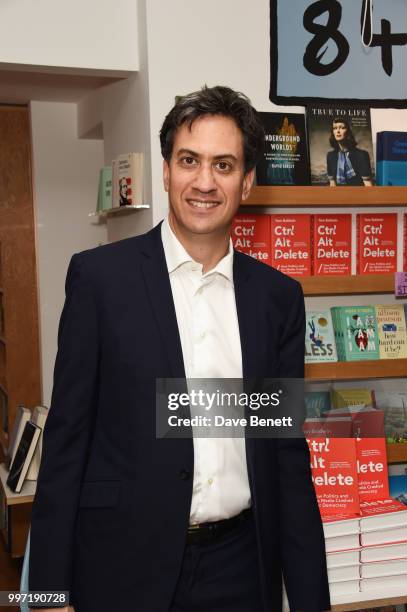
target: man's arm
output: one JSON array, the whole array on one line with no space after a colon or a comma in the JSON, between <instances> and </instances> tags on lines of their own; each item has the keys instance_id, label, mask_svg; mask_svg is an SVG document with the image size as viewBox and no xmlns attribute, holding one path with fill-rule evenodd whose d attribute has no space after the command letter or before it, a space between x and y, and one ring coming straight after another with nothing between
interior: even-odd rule
<instances>
[{"instance_id":1,"label":"man's arm","mask_svg":"<svg viewBox=\"0 0 407 612\"><path fill-rule=\"evenodd\" d=\"M92 287L82 254L73 256L69 266L66 283L66 298L60 322L58 336L58 351L55 365L53 390L50 411L44 433L43 455L33 509L30 542L29 587L31 591L67 591L71 589L74 534L75 523L82 478L86 463L95 412L99 355L99 339L97 310Z\"/></svg>"},{"instance_id":2,"label":"man's arm","mask_svg":"<svg viewBox=\"0 0 407 612\"><path fill-rule=\"evenodd\" d=\"M304 438L277 440L278 450L280 516L281 538L281 554L284 579L291 611L300 610L304 612L321 612L330 608L329 591L327 576L324 538L320 515L311 476L309 449ZM298 283L292 302L291 310L288 314L284 332L280 342L278 376L284 378L302 378L304 373L305 314L302 288Z\"/></svg>"}]
</instances>

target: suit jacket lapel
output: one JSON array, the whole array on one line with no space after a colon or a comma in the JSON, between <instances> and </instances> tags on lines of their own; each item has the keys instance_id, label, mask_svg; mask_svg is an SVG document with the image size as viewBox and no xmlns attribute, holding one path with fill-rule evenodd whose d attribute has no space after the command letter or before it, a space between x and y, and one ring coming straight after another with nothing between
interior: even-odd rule
<instances>
[{"instance_id":1,"label":"suit jacket lapel","mask_svg":"<svg viewBox=\"0 0 407 612\"><path fill-rule=\"evenodd\" d=\"M252 287L251 279L251 272L247 264L246 257L235 250L234 257L234 264L233 268L236 304L240 335L243 369L243 378L248 379L256 377L256 352L258 332L258 325L259 319L257 315L258 301Z\"/></svg>"},{"instance_id":2,"label":"suit jacket lapel","mask_svg":"<svg viewBox=\"0 0 407 612\"><path fill-rule=\"evenodd\" d=\"M185 372L182 349L169 277L164 251L161 239L161 223L144 236L144 244L142 250L144 257L142 261L142 271L151 305L160 333L170 367L171 375L176 378L185 378Z\"/></svg>"}]
</instances>

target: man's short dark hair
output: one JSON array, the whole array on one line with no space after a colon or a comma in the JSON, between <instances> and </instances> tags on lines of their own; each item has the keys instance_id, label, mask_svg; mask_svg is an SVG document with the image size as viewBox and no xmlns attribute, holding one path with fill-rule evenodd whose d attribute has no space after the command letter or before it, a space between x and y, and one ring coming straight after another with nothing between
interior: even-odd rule
<instances>
[{"instance_id":1,"label":"man's short dark hair","mask_svg":"<svg viewBox=\"0 0 407 612\"><path fill-rule=\"evenodd\" d=\"M237 126L241 131L243 139L244 159L244 167L246 173L256 166L262 155L264 146L264 129L259 114L251 104L247 96L228 87L222 86L209 87L205 85L201 90L191 93L180 98L165 118L160 133L161 152L165 160L170 161L176 132L180 126L186 123L190 129L195 120L206 115L216 115L228 117L234 120Z\"/></svg>"}]
</instances>

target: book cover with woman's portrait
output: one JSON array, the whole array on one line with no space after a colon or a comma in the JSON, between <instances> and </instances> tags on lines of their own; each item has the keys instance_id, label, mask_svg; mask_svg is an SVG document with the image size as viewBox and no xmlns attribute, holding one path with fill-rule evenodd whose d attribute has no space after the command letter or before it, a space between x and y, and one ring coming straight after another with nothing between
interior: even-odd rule
<instances>
[{"instance_id":1,"label":"book cover with woman's portrait","mask_svg":"<svg viewBox=\"0 0 407 612\"><path fill-rule=\"evenodd\" d=\"M374 163L371 124L370 109L366 107L358 106L347 107L334 105L310 105L307 109L307 124L310 153L311 183L315 185L346 186L370 186L374 184Z\"/></svg>"}]
</instances>

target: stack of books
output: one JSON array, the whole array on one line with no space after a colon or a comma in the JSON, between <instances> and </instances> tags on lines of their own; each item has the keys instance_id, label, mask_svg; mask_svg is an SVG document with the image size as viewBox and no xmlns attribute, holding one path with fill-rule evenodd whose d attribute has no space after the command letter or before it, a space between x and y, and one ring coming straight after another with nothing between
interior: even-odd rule
<instances>
[{"instance_id":1,"label":"stack of books","mask_svg":"<svg viewBox=\"0 0 407 612\"><path fill-rule=\"evenodd\" d=\"M318 426L315 418L306 420L304 430L310 450L312 477L323 522L327 559L328 575L331 596L370 591L378 591L405 585L407 581L407 507L390 497L389 491L385 444L384 437L340 437L347 434L354 435L357 431L367 433L372 432L383 426L383 413L372 409L363 411L363 418L357 410L344 417L340 408L332 411ZM335 437L315 437L326 432Z\"/></svg>"}]
</instances>

